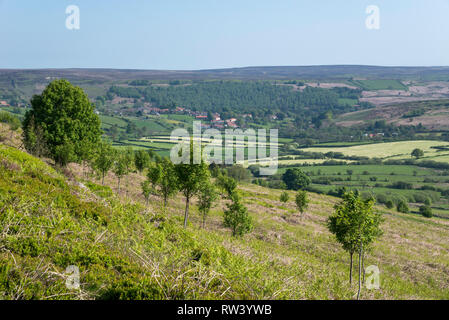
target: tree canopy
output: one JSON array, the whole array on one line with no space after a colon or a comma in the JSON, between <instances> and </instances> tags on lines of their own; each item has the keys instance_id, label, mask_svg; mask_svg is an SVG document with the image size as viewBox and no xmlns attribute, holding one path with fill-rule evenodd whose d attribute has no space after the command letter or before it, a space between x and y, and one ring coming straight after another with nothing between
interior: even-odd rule
<instances>
[{"instance_id":1,"label":"tree canopy","mask_svg":"<svg viewBox=\"0 0 449 320\"><path fill-rule=\"evenodd\" d=\"M290 168L283 174L282 179L283 181L289 190L296 190L305 189L311 183L311 179L301 170L298 168Z\"/></svg>"},{"instance_id":2,"label":"tree canopy","mask_svg":"<svg viewBox=\"0 0 449 320\"><path fill-rule=\"evenodd\" d=\"M55 80L48 85L42 94L33 96L31 103L32 108L25 115L23 126L24 130L25 145L29 151L34 149L36 134L37 129L41 131L42 137L45 142L49 156L59 165L64 166L71 162L78 162L87 159L91 151L99 141L101 134L99 117L94 112L94 107L90 102L87 96L80 87L73 86L71 83L65 80Z\"/></svg>"}]
</instances>

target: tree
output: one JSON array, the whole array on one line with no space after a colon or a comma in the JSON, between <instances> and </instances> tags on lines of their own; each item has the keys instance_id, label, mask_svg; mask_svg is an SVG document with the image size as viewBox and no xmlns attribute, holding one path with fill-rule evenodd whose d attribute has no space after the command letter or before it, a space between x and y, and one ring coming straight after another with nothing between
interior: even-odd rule
<instances>
[{"instance_id":1,"label":"tree","mask_svg":"<svg viewBox=\"0 0 449 320\"><path fill-rule=\"evenodd\" d=\"M146 203L147 207L149 203L149 200L150 196L154 189L151 187L150 182L149 180L146 180L141 183L142 193L144 196Z\"/></svg>"},{"instance_id":2,"label":"tree","mask_svg":"<svg viewBox=\"0 0 449 320\"><path fill-rule=\"evenodd\" d=\"M163 158L160 162L151 164L148 169L147 177L149 182L152 186L152 190L157 194L162 195L164 202L164 206L166 206L168 199L179 191L179 186L177 173L174 164L167 158Z\"/></svg>"},{"instance_id":3,"label":"tree","mask_svg":"<svg viewBox=\"0 0 449 320\"><path fill-rule=\"evenodd\" d=\"M224 211L224 226L232 229L232 236L241 236L249 232L253 229L252 219L248 214L247 209L241 202L239 195L236 193L234 193L231 198L232 202L226 205L228 209Z\"/></svg>"},{"instance_id":4,"label":"tree","mask_svg":"<svg viewBox=\"0 0 449 320\"><path fill-rule=\"evenodd\" d=\"M433 215L432 208L430 206L426 205L419 207L419 211L421 215L427 218L431 218Z\"/></svg>"},{"instance_id":5,"label":"tree","mask_svg":"<svg viewBox=\"0 0 449 320\"><path fill-rule=\"evenodd\" d=\"M290 168L283 174L282 179L283 181L289 190L297 190L304 189L309 185L311 181L309 177L303 172L298 168Z\"/></svg>"},{"instance_id":6,"label":"tree","mask_svg":"<svg viewBox=\"0 0 449 320\"><path fill-rule=\"evenodd\" d=\"M190 146L190 159L189 163L180 163L175 165L175 170L178 182L179 189L183 194L186 200L184 220L184 228L186 228L188 219L190 203L191 198L196 195L199 191L202 184L206 183L210 178L210 174L207 166L203 159L200 160L202 161L198 164L193 163L193 140Z\"/></svg>"},{"instance_id":7,"label":"tree","mask_svg":"<svg viewBox=\"0 0 449 320\"><path fill-rule=\"evenodd\" d=\"M296 205L301 214L302 216L304 212L308 207L309 201L308 199L307 192L305 191L299 190L296 195L295 200Z\"/></svg>"},{"instance_id":8,"label":"tree","mask_svg":"<svg viewBox=\"0 0 449 320\"><path fill-rule=\"evenodd\" d=\"M417 148L412 151L411 156L416 158L417 159L418 159L424 156L424 154L423 150L422 150L418 148Z\"/></svg>"},{"instance_id":9,"label":"tree","mask_svg":"<svg viewBox=\"0 0 449 320\"><path fill-rule=\"evenodd\" d=\"M159 188L164 200L164 207L166 207L168 199L172 196L178 192L178 178L176 173L174 164L167 158L165 158L156 166L159 166L160 175L158 181Z\"/></svg>"},{"instance_id":10,"label":"tree","mask_svg":"<svg viewBox=\"0 0 449 320\"><path fill-rule=\"evenodd\" d=\"M230 177L225 173L223 174L218 175L216 183L219 188L220 189L222 194L225 193L227 198L230 199L235 192L237 187L237 181Z\"/></svg>"},{"instance_id":11,"label":"tree","mask_svg":"<svg viewBox=\"0 0 449 320\"><path fill-rule=\"evenodd\" d=\"M215 186L209 181L201 185L198 195L198 209L202 217L202 227L205 228L205 224L207 216L209 213L213 203L217 200L218 196L218 193Z\"/></svg>"},{"instance_id":12,"label":"tree","mask_svg":"<svg viewBox=\"0 0 449 320\"><path fill-rule=\"evenodd\" d=\"M128 157L128 153L125 151L119 151L116 155L113 170L118 180L118 193L120 193L120 184L122 177L126 176L129 172L130 163L130 158Z\"/></svg>"},{"instance_id":13,"label":"tree","mask_svg":"<svg viewBox=\"0 0 449 320\"><path fill-rule=\"evenodd\" d=\"M114 163L114 157L115 153L112 147L110 142L103 140L98 144L97 150L97 154L95 159L93 163L95 170L101 174L102 178L102 183L104 186L104 177L111 169Z\"/></svg>"},{"instance_id":14,"label":"tree","mask_svg":"<svg viewBox=\"0 0 449 320\"><path fill-rule=\"evenodd\" d=\"M147 168L150 162L150 157L149 153L143 150L138 150L135 152L134 159L134 163L137 170L141 173L143 172L145 168Z\"/></svg>"},{"instance_id":15,"label":"tree","mask_svg":"<svg viewBox=\"0 0 449 320\"><path fill-rule=\"evenodd\" d=\"M31 100L32 109L26 112L23 124L25 146L31 151L34 149L35 137L37 134L36 129L40 128L46 146L48 150L48 154L58 165L65 166L70 162L74 161L79 162L86 159L86 155L94 148L99 141L101 136L100 121L98 117L94 112L94 107L90 102L87 96L81 88L74 86L65 80L55 80L48 85L41 95L35 95Z\"/></svg>"},{"instance_id":16,"label":"tree","mask_svg":"<svg viewBox=\"0 0 449 320\"><path fill-rule=\"evenodd\" d=\"M361 287L362 266L364 257L364 253L377 238L382 235L382 231L379 227L383 220L381 215L374 212L373 208L375 200L371 199L363 200L357 193L349 192L344 195L342 202L336 205L334 214L328 218L328 227L330 232L335 235L337 240L350 255L350 284L352 281L353 253L359 252L359 285L358 298L360 297Z\"/></svg>"},{"instance_id":17,"label":"tree","mask_svg":"<svg viewBox=\"0 0 449 320\"><path fill-rule=\"evenodd\" d=\"M152 185L155 190L156 188L162 173L161 172L161 166L158 165L158 163L152 163L148 168L147 177L149 181Z\"/></svg>"},{"instance_id":18,"label":"tree","mask_svg":"<svg viewBox=\"0 0 449 320\"><path fill-rule=\"evenodd\" d=\"M289 195L288 193L284 191L284 192L281 193L280 197L280 201L284 203L287 203L289 199Z\"/></svg>"},{"instance_id":19,"label":"tree","mask_svg":"<svg viewBox=\"0 0 449 320\"><path fill-rule=\"evenodd\" d=\"M408 205L404 200L400 200L397 205L397 211L403 213L409 213L409 209Z\"/></svg>"}]
</instances>

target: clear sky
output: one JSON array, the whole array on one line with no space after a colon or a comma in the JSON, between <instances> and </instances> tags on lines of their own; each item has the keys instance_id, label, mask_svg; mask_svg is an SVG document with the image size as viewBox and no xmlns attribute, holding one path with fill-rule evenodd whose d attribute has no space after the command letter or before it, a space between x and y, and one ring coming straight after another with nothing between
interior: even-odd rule
<instances>
[{"instance_id":1,"label":"clear sky","mask_svg":"<svg viewBox=\"0 0 449 320\"><path fill-rule=\"evenodd\" d=\"M0 0L0 68L54 68L77 67L151 69L203 69L247 66L349 64L424 66L449 65L449 0L254 0L37 0ZM80 30L67 30L65 9L69 5L77 5L80 10ZM368 30L365 25L367 15L365 11L368 5L377 5L380 10L380 30Z\"/></svg>"}]
</instances>

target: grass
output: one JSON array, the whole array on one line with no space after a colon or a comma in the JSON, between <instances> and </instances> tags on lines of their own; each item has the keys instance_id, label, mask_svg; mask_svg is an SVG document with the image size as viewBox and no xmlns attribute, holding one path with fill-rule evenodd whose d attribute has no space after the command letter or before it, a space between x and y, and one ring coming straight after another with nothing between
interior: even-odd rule
<instances>
[{"instance_id":1,"label":"grass","mask_svg":"<svg viewBox=\"0 0 449 320\"><path fill-rule=\"evenodd\" d=\"M411 158L411 152L416 148L422 149L424 152L424 158L432 158L442 153L442 152L432 148L436 146L448 146L449 143L444 141L424 140L417 140L415 141L406 141L361 145L345 147L330 147L326 148L320 147L319 148L315 147L302 149L303 151L314 152L320 152L324 153L331 152L340 152L348 156L363 156L373 158L380 158L385 159L389 158L394 159L407 159Z\"/></svg>"},{"instance_id":2,"label":"grass","mask_svg":"<svg viewBox=\"0 0 449 320\"><path fill-rule=\"evenodd\" d=\"M207 221L206 229L200 229L200 217L193 200L191 216L187 230L182 229L183 198L180 194L170 200L167 209L161 208L161 198L152 195L149 207L145 207L139 186L144 176L134 173L124 178L122 193L116 194L116 179L112 173L106 177L106 186L99 186L94 176L85 178L79 165L71 165L71 178L65 177L42 161L11 147L0 146L0 298L5 299L296 299L353 299L357 288L348 284L348 256L326 229L326 220L338 198L310 193L310 206L303 218L299 216L292 201L285 204L279 201L280 192L248 184L241 184L239 189L255 225L254 231L243 238L232 238L229 230L222 226L222 212L227 200L222 200L215 205ZM362 299L449 299L447 276L449 261L448 222L439 218L425 219L419 216L401 214L378 207L384 214L386 220L383 226L385 233L366 258L366 265L376 264L381 270L381 290L362 291ZM69 264L80 267L81 290L70 290L65 287L65 269ZM294 192L289 191L290 199L294 199Z\"/></svg>"}]
</instances>

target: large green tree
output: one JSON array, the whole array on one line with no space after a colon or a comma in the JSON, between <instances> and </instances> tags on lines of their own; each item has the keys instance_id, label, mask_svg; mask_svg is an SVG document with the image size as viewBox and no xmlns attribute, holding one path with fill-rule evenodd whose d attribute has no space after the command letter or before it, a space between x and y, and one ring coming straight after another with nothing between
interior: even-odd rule
<instances>
[{"instance_id":1,"label":"large green tree","mask_svg":"<svg viewBox=\"0 0 449 320\"><path fill-rule=\"evenodd\" d=\"M303 172L298 168L290 168L283 174L282 179L283 181L286 185L289 190L300 190L304 189L309 185L311 181L309 177Z\"/></svg>"},{"instance_id":2,"label":"large green tree","mask_svg":"<svg viewBox=\"0 0 449 320\"><path fill-rule=\"evenodd\" d=\"M65 80L55 80L48 85L42 94L33 96L31 103L32 108L25 115L23 124L25 144L28 150L33 150L37 127L45 143L48 154L57 164L64 166L71 162L79 162L89 159L89 155L99 141L101 134L99 117L94 112L94 107L90 102L87 96L80 87L73 86L71 83Z\"/></svg>"}]
</instances>

